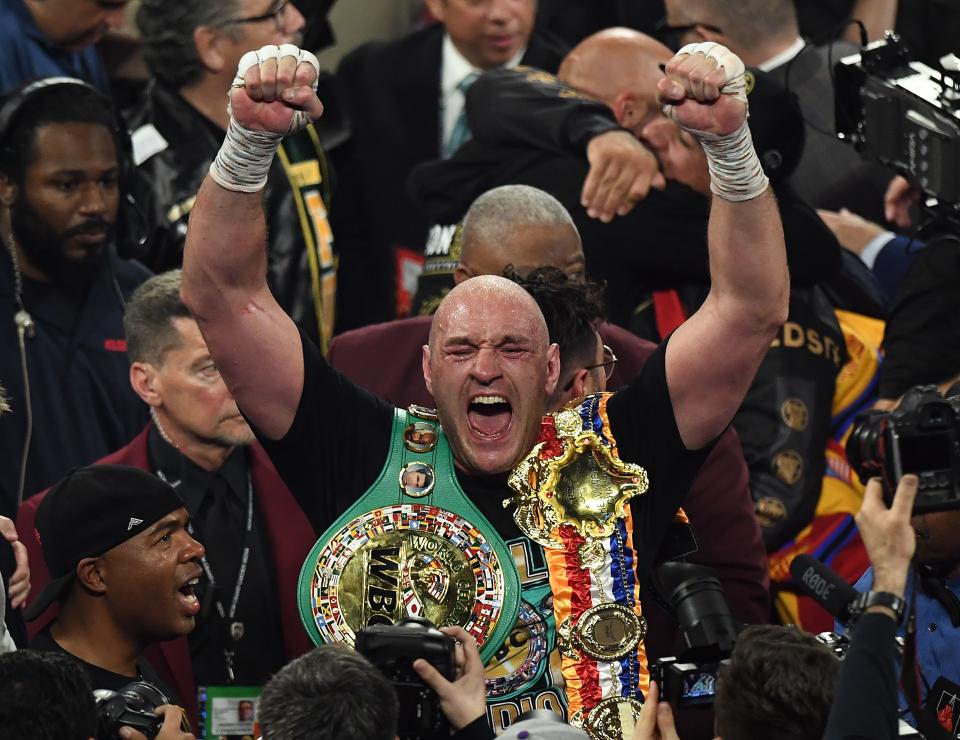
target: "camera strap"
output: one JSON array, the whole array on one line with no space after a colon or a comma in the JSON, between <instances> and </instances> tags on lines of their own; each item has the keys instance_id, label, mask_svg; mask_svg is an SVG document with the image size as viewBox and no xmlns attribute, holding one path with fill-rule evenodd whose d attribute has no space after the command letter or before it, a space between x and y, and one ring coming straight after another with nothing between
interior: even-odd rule
<instances>
[{"instance_id":1,"label":"camera strap","mask_svg":"<svg viewBox=\"0 0 960 740\"><path fill-rule=\"evenodd\" d=\"M224 649L227 677L230 684L235 681L233 666L235 652L230 641L237 642L243 638L245 630L243 622L236 619L236 612L245 579L250 552L250 542L254 512L252 477L248 470L247 479L247 506L241 560L229 608L225 607L218 594L217 582L206 554L201 559L201 564L214 596L214 603L221 621L227 628L228 644ZM187 528L192 537L195 531L191 522Z\"/></svg>"}]
</instances>

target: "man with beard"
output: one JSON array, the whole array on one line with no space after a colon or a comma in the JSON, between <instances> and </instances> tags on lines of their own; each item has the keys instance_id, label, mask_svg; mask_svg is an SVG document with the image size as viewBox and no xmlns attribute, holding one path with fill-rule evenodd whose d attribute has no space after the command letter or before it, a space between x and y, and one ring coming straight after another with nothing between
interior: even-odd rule
<instances>
[{"instance_id":1,"label":"man with beard","mask_svg":"<svg viewBox=\"0 0 960 740\"><path fill-rule=\"evenodd\" d=\"M670 59L658 90L674 119L703 139L714 167L710 233L711 292L700 310L658 347L635 380L616 394L585 399L581 416L571 409L560 423L542 417L559 376L558 347L549 343L545 321L533 298L517 284L498 276L477 276L452 289L435 314L422 365L426 385L438 405L436 414L417 409L399 413L334 372L275 302L265 282L265 228L260 195L279 140L323 113L313 85L318 65L312 55L265 49L244 55L231 96L232 116L227 137L194 208L185 252L183 295L238 402L316 530L329 529L318 546L349 561L305 570L313 590L306 622L317 635L349 640L346 630L409 614L405 580L415 565L435 596L433 604L410 589L410 603L425 610L447 596L459 612L438 610L441 617L461 621L460 610L485 621L478 627L488 655L523 608L518 592L499 588L500 576L516 589L520 576L508 561L504 538L526 534L532 551L539 553L535 516L512 519L502 506L506 476L543 439L545 456L558 448L549 441L550 428L569 436L588 424L617 448L621 461L644 466L652 491L624 505L616 532L581 550L572 541L536 564L562 579L568 572L591 579L590 591L577 607L601 591L629 634L613 656L627 665L613 674L609 662L579 681L568 650L561 656L563 676L553 675L550 695L519 694L515 676L493 690L515 702L496 719L502 728L530 704L591 721L605 691L614 712L635 713L649 682L640 636L635 579L615 595L586 572L585 559L609 574L616 556L616 579L646 571L713 440L727 427L787 310L788 279L782 232L775 201L748 135L742 61L720 47L707 47ZM401 426L413 415L443 424L434 471L445 479L433 491L468 513L461 515L427 501L423 519L399 500L397 465L407 459ZM627 492L617 486L592 486L592 478L570 495L591 498L604 513ZM361 599L327 585L355 562L366 580ZM424 549L414 565L373 529L399 531L404 544ZM426 550L434 544L448 562L472 559L450 582L452 568ZM380 508L368 507L364 490L390 497ZM494 626L485 617L499 609L511 615ZM554 597L554 614L569 603L569 594ZM369 538L378 549L353 557ZM433 538L412 534L421 525L437 533ZM610 676L623 676L624 684L613 687ZM344 605L358 618L343 619ZM569 623L556 615L558 632ZM548 644L545 623L539 648Z\"/></svg>"},{"instance_id":2,"label":"man with beard","mask_svg":"<svg viewBox=\"0 0 960 740\"><path fill-rule=\"evenodd\" d=\"M5 0L0 6L0 94L4 94L23 83L37 78L60 75L68 75L81 78L105 92L109 89L106 71L94 45L99 41L110 28L122 26L127 0Z\"/></svg>"},{"instance_id":3,"label":"man with beard","mask_svg":"<svg viewBox=\"0 0 960 740\"><path fill-rule=\"evenodd\" d=\"M0 257L0 373L9 391L11 412L0 418L0 514L13 516L23 496L48 486L73 467L89 463L129 442L146 422L146 408L129 387L122 319L125 297L150 274L141 264L117 259L112 247L121 189L120 133L108 99L82 82L61 78L33 83L8 99L0 111L0 233L5 247Z\"/></svg>"},{"instance_id":4,"label":"man with beard","mask_svg":"<svg viewBox=\"0 0 960 740\"><path fill-rule=\"evenodd\" d=\"M196 719L197 686L262 686L283 664L311 648L296 611L296 588L299 569L316 536L250 430L211 357L196 324L180 299L180 271L173 271L150 278L133 293L124 316L132 387L149 407L153 422L128 445L99 462L128 465L152 472L170 482L184 502L191 519L190 531L205 545L204 572L197 590L199 598L212 607L200 615L188 639L165 642L150 654L151 663L184 700L188 712ZM24 503L17 518L23 531L33 531L35 514L45 495L40 493ZM49 579L37 542L27 542L38 592ZM30 623L31 635L48 623L52 614ZM241 561L247 563L241 576Z\"/></svg>"}]
</instances>

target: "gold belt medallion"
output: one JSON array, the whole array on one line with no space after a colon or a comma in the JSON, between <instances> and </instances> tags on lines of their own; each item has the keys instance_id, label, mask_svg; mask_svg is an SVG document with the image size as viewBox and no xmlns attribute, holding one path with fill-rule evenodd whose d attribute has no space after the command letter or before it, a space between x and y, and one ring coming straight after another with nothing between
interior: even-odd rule
<instances>
[{"instance_id":1,"label":"gold belt medallion","mask_svg":"<svg viewBox=\"0 0 960 740\"><path fill-rule=\"evenodd\" d=\"M391 624L406 616L424 617L438 626L461 625L482 645L493 631L504 605L504 580L499 559L491 546L477 528L461 516L435 506L415 504L398 504L379 508L351 520L332 537L316 558L311 586L311 606L316 626L325 640L353 644L356 631L377 624Z\"/></svg>"}]
</instances>

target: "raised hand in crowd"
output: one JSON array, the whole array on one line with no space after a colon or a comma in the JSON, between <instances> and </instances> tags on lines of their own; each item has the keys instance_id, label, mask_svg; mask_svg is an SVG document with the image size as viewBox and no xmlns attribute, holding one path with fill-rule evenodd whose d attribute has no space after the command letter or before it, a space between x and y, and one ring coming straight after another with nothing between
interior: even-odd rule
<instances>
[{"instance_id":1,"label":"raised hand in crowd","mask_svg":"<svg viewBox=\"0 0 960 740\"><path fill-rule=\"evenodd\" d=\"M883 499L882 486L878 478L871 479L867 485L861 509L856 516L856 522L874 571L873 591L888 592L900 597L904 594L908 572L916 547L916 535L911 523L912 509L918 486L918 478L913 475L904 475L897 486L892 505L888 508ZM892 611L886 607L871 607L870 611L885 611L896 618Z\"/></svg>"},{"instance_id":2,"label":"raised hand in crowd","mask_svg":"<svg viewBox=\"0 0 960 740\"><path fill-rule=\"evenodd\" d=\"M651 681L639 720L636 724L632 740L679 740L675 725L672 709L669 702L659 702L659 687L655 681Z\"/></svg>"},{"instance_id":3,"label":"raised hand in crowd","mask_svg":"<svg viewBox=\"0 0 960 740\"><path fill-rule=\"evenodd\" d=\"M6 517L0 516L0 534L10 543L14 553L16 568L9 580L8 594L12 608L18 608L24 605L30 590L30 572L26 547L20 540L13 521Z\"/></svg>"},{"instance_id":4,"label":"raised hand in crowd","mask_svg":"<svg viewBox=\"0 0 960 740\"><path fill-rule=\"evenodd\" d=\"M164 721L155 740L196 740L194 735L181 729L181 723L184 711L179 707L172 705L163 705L157 708L156 713L164 717ZM123 740L147 740L143 734L129 727L122 727L118 733Z\"/></svg>"},{"instance_id":5,"label":"raised hand in crowd","mask_svg":"<svg viewBox=\"0 0 960 740\"><path fill-rule=\"evenodd\" d=\"M588 143L587 154L590 168L582 190L581 201L589 216L607 223L616 215L623 216L630 212L636 203L646 198L651 188L662 190L667 184L655 155L630 132L622 130L613 130L595 137Z\"/></svg>"},{"instance_id":6,"label":"raised hand in crowd","mask_svg":"<svg viewBox=\"0 0 960 740\"><path fill-rule=\"evenodd\" d=\"M457 640L456 661L456 676L454 681L449 681L424 659L419 659L412 665L420 677L439 697L442 710L454 730L459 730L486 715L486 690L484 678L484 668L475 639L460 626L440 628L442 632Z\"/></svg>"}]
</instances>

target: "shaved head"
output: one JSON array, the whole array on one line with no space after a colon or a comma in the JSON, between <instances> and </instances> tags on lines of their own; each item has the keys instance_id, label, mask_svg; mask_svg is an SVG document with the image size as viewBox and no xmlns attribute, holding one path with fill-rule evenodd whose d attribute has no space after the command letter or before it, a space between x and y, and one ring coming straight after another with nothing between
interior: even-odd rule
<instances>
[{"instance_id":1,"label":"shaved head","mask_svg":"<svg viewBox=\"0 0 960 740\"><path fill-rule=\"evenodd\" d=\"M660 64L668 61L674 55L670 49L652 37L627 28L608 28L586 38L569 53L561 65L558 75L564 82L579 91L610 106L616 114L615 103L619 97L625 94L642 97L645 102L656 106L656 83L663 75L659 68Z\"/></svg>"},{"instance_id":2,"label":"shaved head","mask_svg":"<svg viewBox=\"0 0 960 740\"><path fill-rule=\"evenodd\" d=\"M496 275L481 275L454 287L441 302L432 321L429 342L430 349L435 349L452 328L459 327L463 320L474 314L479 315L485 313L487 308L493 306L508 310L513 320L510 325L530 339L536 347L545 351L549 343L549 336L545 320L535 299L523 288L509 279Z\"/></svg>"}]
</instances>

